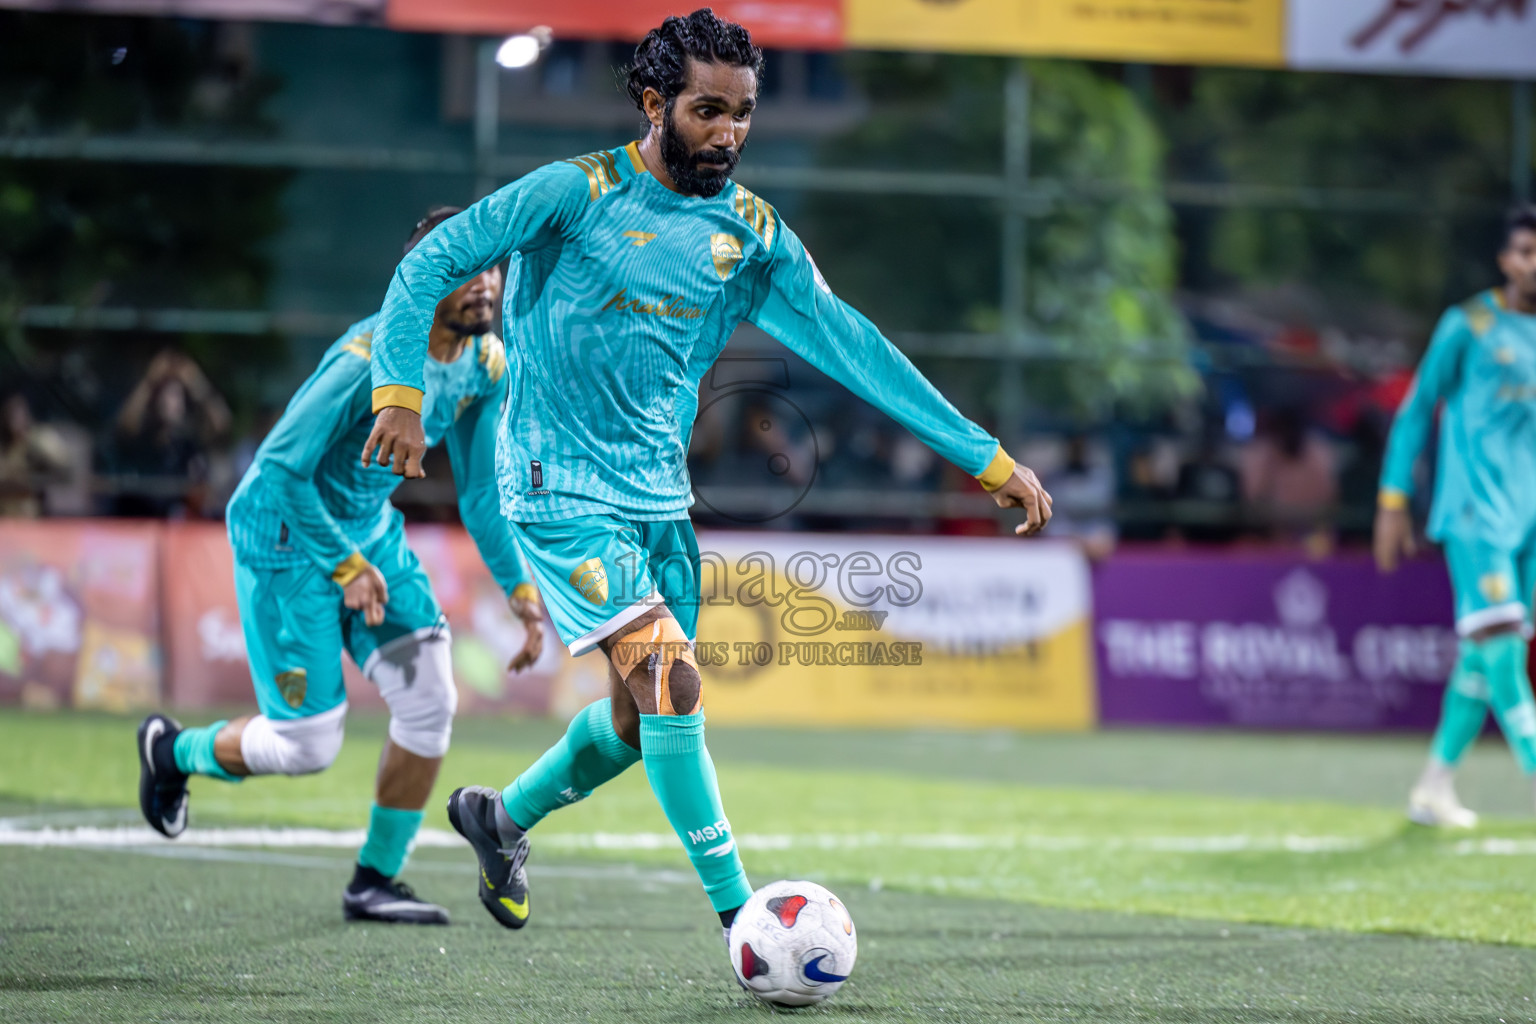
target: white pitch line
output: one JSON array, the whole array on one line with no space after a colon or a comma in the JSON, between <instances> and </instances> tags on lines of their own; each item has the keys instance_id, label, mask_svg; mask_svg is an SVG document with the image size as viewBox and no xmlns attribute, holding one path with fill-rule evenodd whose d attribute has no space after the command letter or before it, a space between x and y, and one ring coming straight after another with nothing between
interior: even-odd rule
<instances>
[{"instance_id":1,"label":"white pitch line","mask_svg":"<svg viewBox=\"0 0 1536 1024\"><path fill-rule=\"evenodd\" d=\"M272 866L333 870L349 870L354 863L351 857L306 856L259 849L238 849L192 846L162 842L152 846L132 846L120 848L122 853L168 859L242 863ZM527 869L536 878L566 878L587 881L616 880L644 884L697 885L697 878L692 874L666 869L643 869L633 865L547 866L532 865ZM473 874L473 863L454 864L419 860L411 862L409 873L413 875L428 874L456 875Z\"/></svg>"},{"instance_id":2,"label":"white pitch line","mask_svg":"<svg viewBox=\"0 0 1536 1024\"><path fill-rule=\"evenodd\" d=\"M1273 835L1244 834L1130 837L1117 838L1074 835L1015 836L955 833L743 834L737 837L741 848L751 851L903 849L946 851L1109 852L1123 851L1178 854L1283 853L1306 855L1358 851L1371 847L1379 840L1348 836L1283 834ZM22 819L0 819L0 847L124 849L134 847L184 848L355 849L365 841L365 831L294 827L192 828L172 843L144 826L17 827ZM678 840L671 833L643 832L547 833L536 836L540 848L570 851L634 852L678 849ZM1487 837L1436 847L1436 851L1453 855L1536 856L1536 840ZM418 848L459 848L466 844L456 833L425 828L417 836Z\"/></svg>"}]
</instances>

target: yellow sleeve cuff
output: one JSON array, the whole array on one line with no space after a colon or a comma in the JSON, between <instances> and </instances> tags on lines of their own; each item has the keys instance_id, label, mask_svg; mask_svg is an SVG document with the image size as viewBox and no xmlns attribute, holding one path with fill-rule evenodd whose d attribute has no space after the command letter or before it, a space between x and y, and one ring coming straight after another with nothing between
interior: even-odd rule
<instances>
[{"instance_id":1,"label":"yellow sleeve cuff","mask_svg":"<svg viewBox=\"0 0 1536 1024\"><path fill-rule=\"evenodd\" d=\"M1378 508L1392 510L1405 510L1408 506L1408 496L1403 492L1390 488L1382 488L1378 495Z\"/></svg>"},{"instance_id":2,"label":"yellow sleeve cuff","mask_svg":"<svg viewBox=\"0 0 1536 1024\"><path fill-rule=\"evenodd\" d=\"M407 409L420 415L422 407L423 394L421 390L403 385L389 385L374 388L372 392L372 410L375 414L387 407L398 407Z\"/></svg>"},{"instance_id":3,"label":"yellow sleeve cuff","mask_svg":"<svg viewBox=\"0 0 1536 1024\"><path fill-rule=\"evenodd\" d=\"M515 600L528 600L536 603L540 600L540 596L536 586L532 583L528 582L524 582L516 585L510 596Z\"/></svg>"},{"instance_id":4,"label":"yellow sleeve cuff","mask_svg":"<svg viewBox=\"0 0 1536 1024\"><path fill-rule=\"evenodd\" d=\"M331 575L332 580L339 586L346 587L358 576L370 567L370 563L358 552L354 552L336 566Z\"/></svg>"},{"instance_id":5,"label":"yellow sleeve cuff","mask_svg":"<svg viewBox=\"0 0 1536 1024\"><path fill-rule=\"evenodd\" d=\"M990 492L998 490L1012 477L1016 465L1015 460L1006 453L1000 445L986 469L976 477L986 491Z\"/></svg>"}]
</instances>

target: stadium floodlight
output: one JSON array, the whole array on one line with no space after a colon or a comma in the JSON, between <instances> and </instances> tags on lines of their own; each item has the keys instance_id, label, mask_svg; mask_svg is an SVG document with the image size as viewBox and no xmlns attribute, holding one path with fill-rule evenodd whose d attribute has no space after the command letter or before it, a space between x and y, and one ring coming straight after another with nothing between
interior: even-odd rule
<instances>
[{"instance_id":1,"label":"stadium floodlight","mask_svg":"<svg viewBox=\"0 0 1536 1024\"><path fill-rule=\"evenodd\" d=\"M542 48L541 40L537 35L530 33L511 35L503 41L496 52L495 59L497 64L504 68L512 69L526 67L534 63L537 59Z\"/></svg>"}]
</instances>

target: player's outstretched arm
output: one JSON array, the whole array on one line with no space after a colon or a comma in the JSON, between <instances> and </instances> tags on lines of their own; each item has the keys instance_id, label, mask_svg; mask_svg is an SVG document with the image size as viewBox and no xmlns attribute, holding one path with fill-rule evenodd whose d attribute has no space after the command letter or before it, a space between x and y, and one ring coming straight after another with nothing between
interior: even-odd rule
<instances>
[{"instance_id":1,"label":"player's outstretched arm","mask_svg":"<svg viewBox=\"0 0 1536 1024\"><path fill-rule=\"evenodd\" d=\"M1472 337L1464 312L1453 307L1441 318L1408 392L1395 417L1384 456L1373 535L1373 554L1381 572L1394 572L1402 557L1414 555L1416 548L1408 498L1412 492L1414 468L1433 425L1438 403L1452 392L1459 381L1463 354Z\"/></svg>"},{"instance_id":2,"label":"player's outstretched arm","mask_svg":"<svg viewBox=\"0 0 1536 1024\"><path fill-rule=\"evenodd\" d=\"M781 224L768 257L758 272L748 319L869 403L881 409L948 460L975 476L1001 507L1023 508L1027 520L1014 531L1023 537L1038 533L1051 518L1051 499L1032 471L1015 463L992 435L959 413L869 320L833 295L797 237Z\"/></svg>"},{"instance_id":3,"label":"player's outstretched arm","mask_svg":"<svg viewBox=\"0 0 1536 1024\"><path fill-rule=\"evenodd\" d=\"M346 606L363 611L371 626L382 622L387 593L383 578L364 558L328 510L313 480L321 459L369 409L369 385L364 354L344 347L329 354L319 370L301 387L263 444L259 454L261 474L272 490L290 539L313 563L343 589Z\"/></svg>"},{"instance_id":4,"label":"player's outstretched arm","mask_svg":"<svg viewBox=\"0 0 1536 1024\"><path fill-rule=\"evenodd\" d=\"M372 409L378 416L360 457L365 464L376 457L380 465L390 465L397 475L420 478L426 446L420 418L429 333L439 301L464 282L514 254L558 245L588 200L586 175L572 164L550 164L510 184L439 225L402 258L393 277L374 333L372 368Z\"/></svg>"},{"instance_id":5,"label":"player's outstretched arm","mask_svg":"<svg viewBox=\"0 0 1536 1024\"><path fill-rule=\"evenodd\" d=\"M543 648L544 617L541 598L532 580L507 520L501 514L495 464L495 442L497 423L505 397L508 379L504 374L495 381L496 393L482 396L467 407L447 434L446 440L458 495L461 517L489 571L508 598L509 607L525 629L524 643L507 668L516 673L534 665Z\"/></svg>"}]
</instances>

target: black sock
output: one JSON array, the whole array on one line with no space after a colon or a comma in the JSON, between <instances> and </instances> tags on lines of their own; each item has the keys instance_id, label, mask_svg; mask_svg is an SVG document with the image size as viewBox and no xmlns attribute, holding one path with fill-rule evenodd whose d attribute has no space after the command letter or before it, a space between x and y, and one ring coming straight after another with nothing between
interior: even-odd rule
<instances>
[{"instance_id":1,"label":"black sock","mask_svg":"<svg viewBox=\"0 0 1536 1024\"><path fill-rule=\"evenodd\" d=\"M741 907L737 907L724 911L718 912L722 926L728 929L733 923Z\"/></svg>"},{"instance_id":2,"label":"black sock","mask_svg":"<svg viewBox=\"0 0 1536 1024\"><path fill-rule=\"evenodd\" d=\"M392 880L388 877L373 869L360 864L356 865L354 875L348 887L348 891L355 894L370 888L381 888L387 886Z\"/></svg>"}]
</instances>

